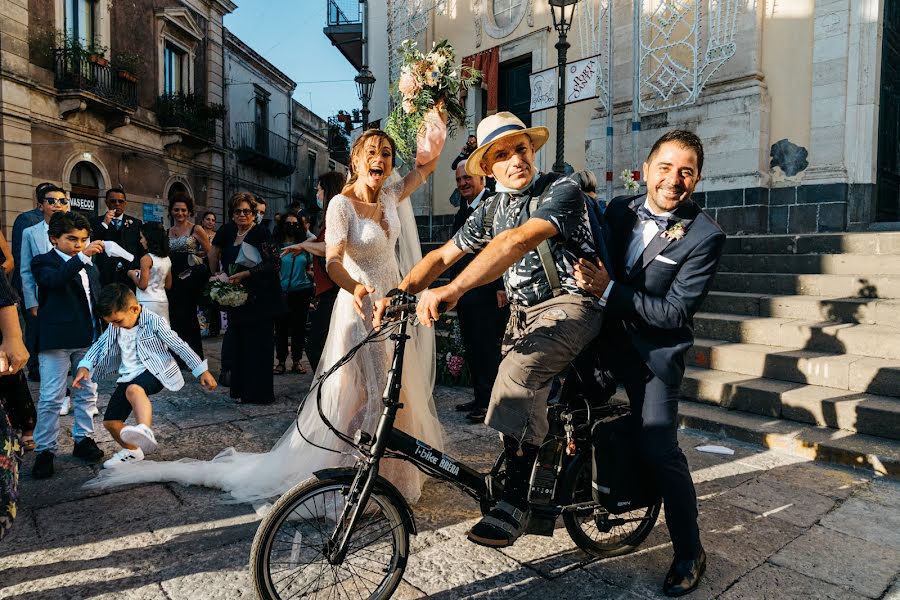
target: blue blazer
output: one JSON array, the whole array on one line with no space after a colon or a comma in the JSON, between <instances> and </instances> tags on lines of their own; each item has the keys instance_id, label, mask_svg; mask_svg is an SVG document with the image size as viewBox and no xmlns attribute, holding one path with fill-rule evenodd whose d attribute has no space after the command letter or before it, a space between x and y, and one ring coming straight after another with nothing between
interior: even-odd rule
<instances>
[{"instance_id":1,"label":"blue blazer","mask_svg":"<svg viewBox=\"0 0 900 600\"><path fill-rule=\"evenodd\" d=\"M39 351L59 349L89 348L93 342L99 329L99 323L95 313L100 291L99 275L95 266L83 262L80 257L75 256L65 261L55 249L34 257L30 268L38 286ZM88 274L90 294L94 311L89 307L80 274L83 268Z\"/></svg>"},{"instance_id":2,"label":"blue blazer","mask_svg":"<svg viewBox=\"0 0 900 600\"><path fill-rule=\"evenodd\" d=\"M604 329L601 339L614 359L621 344L630 343L654 374L669 385L679 385L684 374L684 354L693 344L693 317L709 290L725 245L726 235L719 225L692 200L676 209L672 224L680 222L686 233L680 240L670 240L660 235L653 238L631 269L626 269L625 255L637 217L636 210L645 202L645 195L634 197L619 197L612 200L605 211L610 262L607 268L615 282L607 300ZM629 365L616 365L628 369Z\"/></svg>"}]
</instances>

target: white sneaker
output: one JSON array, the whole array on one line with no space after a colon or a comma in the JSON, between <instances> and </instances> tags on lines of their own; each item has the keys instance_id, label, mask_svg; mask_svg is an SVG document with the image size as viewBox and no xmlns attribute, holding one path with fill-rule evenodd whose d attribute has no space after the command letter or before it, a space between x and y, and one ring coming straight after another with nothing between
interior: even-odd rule
<instances>
[{"instance_id":1,"label":"white sneaker","mask_svg":"<svg viewBox=\"0 0 900 600\"><path fill-rule=\"evenodd\" d=\"M121 440L130 445L136 445L145 453L152 453L157 449L158 445L153 432L150 428L143 424L139 424L135 426L126 426L121 429L120 434Z\"/></svg>"},{"instance_id":2,"label":"white sneaker","mask_svg":"<svg viewBox=\"0 0 900 600\"><path fill-rule=\"evenodd\" d=\"M138 462L144 459L144 452L139 448L135 450L124 448L103 463L103 467L109 469L119 467L131 463Z\"/></svg>"},{"instance_id":3,"label":"white sneaker","mask_svg":"<svg viewBox=\"0 0 900 600\"><path fill-rule=\"evenodd\" d=\"M59 413L60 416L65 416L69 414L71 409L71 400L70 396L66 396L63 401Z\"/></svg>"}]
</instances>

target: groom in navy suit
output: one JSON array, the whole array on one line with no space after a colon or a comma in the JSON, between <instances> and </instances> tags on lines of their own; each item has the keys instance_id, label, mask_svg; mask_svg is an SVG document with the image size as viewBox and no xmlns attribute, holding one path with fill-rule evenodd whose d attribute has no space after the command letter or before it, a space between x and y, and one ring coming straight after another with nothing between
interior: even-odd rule
<instances>
[{"instance_id":1,"label":"groom in navy suit","mask_svg":"<svg viewBox=\"0 0 900 600\"><path fill-rule=\"evenodd\" d=\"M614 198L606 208L607 243L612 265L593 265L583 260L576 268L579 285L605 300L604 327L600 337L600 360L607 364L626 391L634 414L642 418L640 446L664 499L666 519L675 556L662 588L667 596L680 596L695 589L707 563L699 537L697 499L686 459L677 442L677 417L679 389L684 373L684 355L693 343L693 317L708 292L727 238L719 225L690 198L700 178L703 161L702 141L691 132L678 130L663 135L653 146L642 169L648 192L643 196Z\"/></svg>"}]
</instances>

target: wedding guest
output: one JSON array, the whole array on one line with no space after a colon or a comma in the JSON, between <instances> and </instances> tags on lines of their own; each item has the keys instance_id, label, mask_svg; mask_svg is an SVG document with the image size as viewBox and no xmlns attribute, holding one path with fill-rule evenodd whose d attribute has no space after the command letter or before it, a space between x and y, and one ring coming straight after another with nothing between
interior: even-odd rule
<instances>
[{"instance_id":1,"label":"wedding guest","mask_svg":"<svg viewBox=\"0 0 900 600\"><path fill-rule=\"evenodd\" d=\"M220 334L222 322L221 313L218 306L214 303L204 294L200 297L199 307L206 320L208 328L206 333L210 337L215 337ZM217 218L214 212L210 211L206 211L202 216L201 224L206 231L209 239L212 240L216 233ZM213 272L218 271L218 266L210 271Z\"/></svg>"},{"instance_id":2,"label":"wedding guest","mask_svg":"<svg viewBox=\"0 0 900 600\"><path fill-rule=\"evenodd\" d=\"M130 289L123 285L114 284L104 288L99 298L97 312L110 325L105 332L91 347L79 363L72 387L80 389L114 373L118 373L117 386L110 398L104 417L104 426L113 438L123 448L104 463L104 468L113 468L144 459L145 454L155 452L157 443L152 427L152 404L149 397L164 389L178 392L184 385L184 379L170 352L178 354L204 388L211 391L216 388L216 382L208 370L208 362L198 357L158 314L144 309ZM125 425L125 421L134 410L137 426Z\"/></svg>"},{"instance_id":3,"label":"wedding guest","mask_svg":"<svg viewBox=\"0 0 900 600\"><path fill-rule=\"evenodd\" d=\"M128 272L136 288L136 296L139 303L148 310L160 316L169 324L169 301L166 292L172 285L172 264L169 255L169 245L168 236L162 224L154 222L148 222L141 225L140 242L146 253L140 260L140 269Z\"/></svg>"},{"instance_id":4,"label":"wedding guest","mask_svg":"<svg viewBox=\"0 0 900 600\"><path fill-rule=\"evenodd\" d=\"M456 309L465 352L465 358L471 374L474 400L456 406L456 411L467 412L468 421L480 423L484 421L500 360L502 338L509 318L509 310L502 277L471 290L461 297ZM467 174L465 160L457 166L455 180L462 201L453 223L454 234L463 226L466 220L489 195L485 187L483 176ZM475 257L471 254L465 254L451 271L451 276L461 272Z\"/></svg>"},{"instance_id":5,"label":"wedding guest","mask_svg":"<svg viewBox=\"0 0 900 600\"><path fill-rule=\"evenodd\" d=\"M0 229L0 268L8 277L11 276L14 270L15 264L10 246L2 232Z\"/></svg>"},{"instance_id":6,"label":"wedding guest","mask_svg":"<svg viewBox=\"0 0 900 600\"><path fill-rule=\"evenodd\" d=\"M317 184L317 206L321 209L322 221L320 230L316 239L287 247L284 251L293 253L308 252L313 256L313 276L315 289L314 308L311 316L306 346L307 357L313 370L317 369L328 334L332 312L339 289L327 274L325 263L325 244L326 226L325 217L330 200L341 192L345 179L343 175L334 171L329 171L319 176Z\"/></svg>"},{"instance_id":7,"label":"wedding guest","mask_svg":"<svg viewBox=\"0 0 900 600\"><path fill-rule=\"evenodd\" d=\"M35 186L35 193L36 207L17 216L14 222L12 236L12 254L14 265L11 281L12 286L19 295L19 301L25 329L24 335L26 345L29 349L30 355L27 367L28 379L37 382L39 381L39 368L36 348L37 332L36 318L24 308L24 297L20 270L22 262L21 257L23 245L23 236L24 230L42 221L44 217L42 202L44 191L50 187L55 187L52 183L44 182Z\"/></svg>"},{"instance_id":8,"label":"wedding guest","mask_svg":"<svg viewBox=\"0 0 900 600\"><path fill-rule=\"evenodd\" d=\"M88 243L91 233L89 221L78 213L59 212L50 219L48 233L54 248L35 257L32 264L33 275L39 287L39 358L41 377L38 417L34 435L37 455L31 475L36 479L50 478L54 472L54 456L58 449L59 413L65 394L68 372L75 370L99 332L99 323L95 315L100 285L98 272L89 259L103 251L103 241L98 240ZM104 453L93 440L93 420L97 399L96 386L91 384L73 393L74 422L72 436L75 442L73 456L91 462L101 459Z\"/></svg>"},{"instance_id":9,"label":"wedding guest","mask_svg":"<svg viewBox=\"0 0 900 600\"><path fill-rule=\"evenodd\" d=\"M257 212L255 216L255 224L262 225L265 229L271 233L273 230L273 224L272 220L266 218L267 207L267 203L265 199L255 194L255 198L257 203Z\"/></svg>"},{"instance_id":10,"label":"wedding guest","mask_svg":"<svg viewBox=\"0 0 900 600\"><path fill-rule=\"evenodd\" d=\"M203 215L201 221L202 226L206 231L211 240L216 231L217 221L217 217L213 211L206 211Z\"/></svg>"},{"instance_id":11,"label":"wedding guest","mask_svg":"<svg viewBox=\"0 0 900 600\"><path fill-rule=\"evenodd\" d=\"M611 368L616 381L624 387L633 413L641 416L639 450L649 465L649 476L654 478L663 497L666 520L675 556L662 586L666 596L681 596L696 588L706 568L706 555L700 539L696 493L686 457L677 440L679 388L684 374L684 355L693 344L693 318L711 286L727 238L722 228L690 197L701 178L704 156L702 141L690 131L672 130L655 141L642 170L648 193L612 199L604 214L608 224L610 265L596 264L580 259L575 268L579 287L606 301L604 330L599 340L601 361Z\"/></svg>"},{"instance_id":12,"label":"wedding guest","mask_svg":"<svg viewBox=\"0 0 900 600\"><path fill-rule=\"evenodd\" d=\"M205 260L210 250L209 238L204 228L197 225L191 220L194 209L194 200L187 192L177 192L169 201L169 212L172 219L172 226L169 230L169 255L173 277L171 287L168 291L169 303L169 316L172 329L186 342L199 357L204 358L198 315L198 304L208 282L209 274Z\"/></svg>"},{"instance_id":13,"label":"wedding guest","mask_svg":"<svg viewBox=\"0 0 900 600\"><path fill-rule=\"evenodd\" d=\"M257 225L254 217L258 214L256 198L250 192L236 192L228 202L235 228L221 227L212 244L219 249L224 274L232 273L228 281L244 286L249 291L247 303L242 306L227 309L229 327L226 338L231 340L228 350L230 365L230 396L242 403L265 404L274 402L273 373L271 363L274 352L274 320L284 314L286 310L282 296L279 275L280 264L278 248L273 237L264 227ZM238 262L244 244L250 246L259 257L259 262L250 266ZM227 351L223 343L223 356ZM251 252L244 251L245 258Z\"/></svg>"},{"instance_id":14,"label":"wedding guest","mask_svg":"<svg viewBox=\"0 0 900 600\"><path fill-rule=\"evenodd\" d=\"M18 484L21 463L24 449L19 442L19 435L22 425L16 423L16 418L12 408L10 399L0 391L0 542L11 527L16 516L19 495ZM4 276L0 278L0 356L0 375L5 375L4 379L20 376L29 355L23 340L16 303L18 299L13 289Z\"/></svg>"},{"instance_id":15,"label":"wedding guest","mask_svg":"<svg viewBox=\"0 0 900 600\"><path fill-rule=\"evenodd\" d=\"M91 221L93 239L116 242L135 257L130 261L120 257L110 256L105 253L98 254L94 262L99 271L101 284L122 283L133 288L134 284L128 274L129 270L138 268L139 261L144 252L140 242L140 228L143 222L139 219L126 215L127 199L125 191L119 186L107 191L105 199L107 210L102 217L97 217Z\"/></svg>"},{"instance_id":16,"label":"wedding guest","mask_svg":"<svg viewBox=\"0 0 900 600\"><path fill-rule=\"evenodd\" d=\"M314 287L310 275L312 257L307 251L297 254L285 253L281 258L280 283L284 293L288 309L287 314L275 320L276 350L277 365L274 370L274 374L285 374L289 336L293 373L303 374L307 372L300 362L305 344L307 317L314 292ZM292 212L286 214L276 228L275 239L281 249L306 239L307 230L304 223L297 214Z\"/></svg>"}]
</instances>

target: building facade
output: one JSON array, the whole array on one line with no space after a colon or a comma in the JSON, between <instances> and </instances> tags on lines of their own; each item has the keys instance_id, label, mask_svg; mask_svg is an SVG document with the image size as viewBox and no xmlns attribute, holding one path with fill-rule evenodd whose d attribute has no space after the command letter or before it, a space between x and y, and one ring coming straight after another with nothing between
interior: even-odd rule
<instances>
[{"instance_id":1,"label":"building facade","mask_svg":"<svg viewBox=\"0 0 900 600\"><path fill-rule=\"evenodd\" d=\"M283 212L291 202L293 175L296 168L296 152L292 137L293 103L291 96L297 84L226 29L224 36L224 80L226 117L225 136L227 148L225 183L226 198L237 191L248 191L265 199L270 213Z\"/></svg>"},{"instance_id":2,"label":"building facade","mask_svg":"<svg viewBox=\"0 0 900 600\"><path fill-rule=\"evenodd\" d=\"M666 130L684 126L705 139L706 159L697 197L729 233L789 233L900 228L900 88L900 4L883 0L793 0L789 2L734 0L579 0L569 35L568 64L585 59L596 73L588 89L566 106L565 159L575 170L590 168L599 176L602 198L626 192L622 172L637 174L652 143ZM555 107L532 110L554 93L557 33L546 0L388 0L368 3L370 24L387 23L387 27L369 27L369 65L377 79L370 120L384 119L389 112L389 85L398 78L397 48L403 39L415 39L424 50L440 39L449 39L461 58L485 71L482 88L467 95L471 132L481 118L498 110L513 111L528 124L548 126L551 140L537 156L538 168L549 171L555 159ZM461 131L451 140L433 179L431 196L418 209L422 217L441 224L453 210L448 200L454 187L450 164L467 132ZM352 26L354 9L349 0L324 0L330 8L326 33L334 42Z\"/></svg>"},{"instance_id":3,"label":"building facade","mask_svg":"<svg viewBox=\"0 0 900 600\"><path fill-rule=\"evenodd\" d=\"M163 220L167 200L175 191L186 191L195 198L198 211L208 208L221 212L223 196L222 18L237 7L229 0L134 0L126 4L109 0L10 0L0 5L0 217L8 232L16 215L34 206L34 185L47 180L69 190L74 208L93 215L103 210L103 197L107 189L121 185L129 195L128 213L149 220Z\"/></svg>"},{"instance_id":4,"label":"building facade","mask_svg":"<svg viewBox=\"0 0 900 600\"><path fill-rule=\"evenodd\" d=\"M335 136L340 134L335 129L335 125L320 117L295 100L292 103L293 116L292 121L294 144L297 150L296 165L292 186L292 199L307 208L312 209L316 206L315 196L318 176L328 171L336 171L346 175L347 169L346 160L333 153L335 142Z\"/></svg>"}]
</instances>

